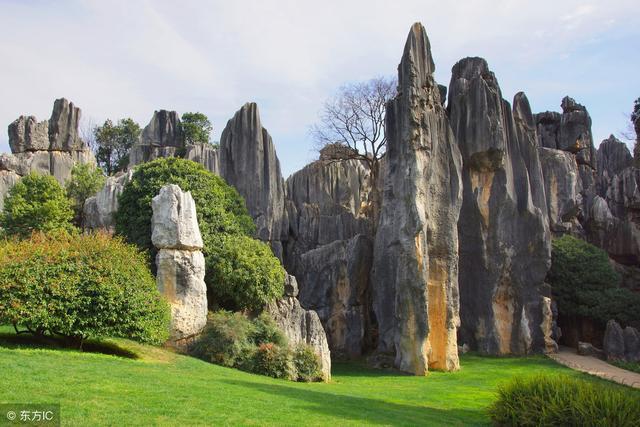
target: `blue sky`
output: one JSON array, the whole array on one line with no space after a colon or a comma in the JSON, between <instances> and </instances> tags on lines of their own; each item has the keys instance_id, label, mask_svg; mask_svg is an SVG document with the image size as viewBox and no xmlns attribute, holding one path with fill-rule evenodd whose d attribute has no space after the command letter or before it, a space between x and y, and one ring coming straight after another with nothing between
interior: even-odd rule
<instances>
[{"instance_id":1,"label":"blue sky","mask_svg":"<svg viewBox=\"0 0 640 427\"><path fill-rule=\"evenodd\" d=\"M54 99L64 96L82 108L85 122L99 123L108 118L132 117L144 127L155 109L204 112L214 124L214 139L218 139L228 119L247 101L258 102L264 127L272 134L285 177L315 158L307 128L315 121L324 100L342 84L395 73L409 28L414 21L423 22L431 40L438 83L449 85L451 66L465 56L484 56L496 75L507 100L520 90L526 91L534 111L559 110L562 97L568 94L587 107L592 117L596 145L611 133L619 135L626 127L633 100L640 95L640 11L636 1L508 1L333 1L312 2L300 1L74 1L0 0L0 75L2 99L0 106L0 124L6 126L21 114L35 114L41 120L49 117ZM0 151L8 151L7 133L0 133Z\"/></svg>"}]
</instances>

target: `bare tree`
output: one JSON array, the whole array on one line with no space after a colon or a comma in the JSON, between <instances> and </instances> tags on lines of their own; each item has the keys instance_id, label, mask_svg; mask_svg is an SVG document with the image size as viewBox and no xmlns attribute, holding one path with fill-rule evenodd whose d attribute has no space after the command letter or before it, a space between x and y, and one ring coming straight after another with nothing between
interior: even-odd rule
<instances>
[{"instance_id":1,"label":"bare tree","mask_svg":"<svg viewBox=\"0 0 640 427\"><path fill-rule=\"evenodd\" d=\"M384 128L386 105L397 93L397 80L393 78L378 77L365 82L348 84L340 88L334 97L325 102L321 111L319 121L311 127L310 132L320 152L320 159L327 162L351 159L360 160L366 162L370 168L372 190L371 201L374 206L374 216L379 204L379 190L376 186L380 169L378 164L385 154L387 141Z\"/></svg>"}]
</instances>

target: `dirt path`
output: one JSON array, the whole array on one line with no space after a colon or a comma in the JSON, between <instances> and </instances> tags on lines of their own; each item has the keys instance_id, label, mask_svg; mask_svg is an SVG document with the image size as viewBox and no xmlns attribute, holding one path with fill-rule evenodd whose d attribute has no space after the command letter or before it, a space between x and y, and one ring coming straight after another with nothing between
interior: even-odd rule
<instances>
[{"instance_id":1,"label":"dirt path","mask_svg":"<svg viewBox=\"0 0 640 427\"><path fill-rule=\"evenodd\" d=\"M560 347L559 353L554 354L550 354L549 357L561 364L576 370L580 371L622 384L640 389L640 374L625 370L609 364L599 359L592 357L578 355L574 349L567 347Z\"/></svg>"}]
</instances>

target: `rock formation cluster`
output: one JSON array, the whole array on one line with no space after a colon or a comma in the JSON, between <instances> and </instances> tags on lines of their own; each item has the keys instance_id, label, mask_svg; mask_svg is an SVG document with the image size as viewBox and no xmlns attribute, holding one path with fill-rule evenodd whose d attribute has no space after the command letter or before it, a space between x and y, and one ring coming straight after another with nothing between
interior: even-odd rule
<instances>
[{"instance_id":1,"label":"rock formation cluster","mask_svg":"<svg viewBox=\"0 0 640 427\"><path fill-rule=\"evenodd\" d=\"M292 341L312 345L322 360L326 378L330 375L330 350L334 357L357 357L372 354L371 360L422 376L430 369L457 370L458 346L493 355L555 352L559 335L551 292L545 280L550 264L551 238L569 233L604 248L623 277L623 285L640 290L640 174L626 145L611 136L595 150L588 110L569 96L561 99L561 111L533 114L525 93L516 94L511 104L504 99L496 77L483 58L464 58L454 65L449 87L436 84L429 40L423 26L416 23L410 30L398 70L398 94L387 106L386 126L387 150L375 183L365 161L320 158L284 180L272 138L262 124L256 103L247 103L236 112L222 132L220 145L185 143L176 111L157 110L130 152L130 167L159 157L176 156L194 160L232 184L244 198L257 227L256 237L268 243L288 271L285 297L267 308ZM21 117L9 126L12 155L0 155L0 197L25 173L38 169L64 182L74 161L92 162L91 154L76 133L80 111L65 100L57 100L51 120L39 123L32 117ZM165 188L153 206L165 211L158 214L158 280L174 301L187 304L180 328L174 326L174 339L196 333L206 315L206 303L194 303L204 289L198 245L166 242L167 227L176 223L175 206L189 206L188 196ZM132 171L108 179L104 188L84 205L86 229L112 228L119 196ZM619 346L621 335L635 349L637 333L616 330L612 324L608 340ZM381 207L369 203L373 190L382 191ZM175 241L190 240L174 228Z\"/></svg>"},{"instance_id":2,"label":"rock formation cluster","mask_svg":"<svg viewBox=\"0 0 640 427\"><path fill-rule=\"evenodd\" d=\"M195 202L189 192L184 192L176 185L165 185L152 200L152 243L158 250L156 260L158 289L169 301L171 307L170 342L178 347L184 347L193 338L199 334L206 325L208 308L205 278L205 260L202 252L203 244L197 220Z\"/></svg>"},{"instance_id":3,"label":"rock formation cluster","mask_svg":"<svg viewBox=\"0 0 640 427\"><path fill-rule=\"evenodd\" d=\"M0 154L0 210L4 204L4 198L9 191L21 177L32 172L53 175L62 186L70 178L73 165L77 163L95 163L95 158L87 145L81 138L79 132L79 125L81 114L81 110L68 100L62 98L55 101L50 119L40 122L33 116L21 116L8 126L8 132L11 154Z\"/></svg>"}]
</instances>

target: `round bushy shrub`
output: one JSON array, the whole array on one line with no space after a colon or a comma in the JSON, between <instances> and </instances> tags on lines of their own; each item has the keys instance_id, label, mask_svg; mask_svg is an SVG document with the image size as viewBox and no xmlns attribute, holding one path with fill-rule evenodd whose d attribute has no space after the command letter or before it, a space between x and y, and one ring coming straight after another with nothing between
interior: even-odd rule
<instances>
[{"instance_id":1,"label":"round bushy shrub","mask_svg":"<svg viewBox=\"0 0 640 427\"><path fill-rule=\"evenodd\" d=\"M206 256L206 281L210 284L209 288L211 298L225 308L236 310L259 310L267 303L282 296L284 292L284 282L285 272L278 259L274 256L269 246L262 242L243 235L222 235L217 239L218 244L209 247Z\"/></svg>"},{"instance_id":2,"label":"round bushy shrub","mask_svg":"<svg viewBox=\"0 0 640 427\"><path fill-rule=\"evenodd\" d=\"M92 164L84 163L76 163L71 170L71 178L65 183L65 187L67 195L71 200L75 216L74 221L78 226L82 226L82 214L85 201L90 197L95 195L104 185L106 178L101 170Z\"/></svg>"},{"instance_id":3,"label":"round bushy shrub","mask_svg":"<svg viewBox=\"0 0 640 427\"><path fill-rule=\"evenodd\" d=\"M640 417L639 393L633 390L624 391L603 383L596 384L562 375L553 377L540 375L527 378L516 377L510 382L498 388L498 397L489 410L494 425L503 426L636 426Z\"/></svg>"},{"instance_id":4,"label":"round bushy shrub","mask_svg":"<svg viewBox=\"0 0 640 427\"><path fill-rule=\"evenodd\" d=\"M293 362L292 352L286 347L282 347L272 343L266 343L259 346L254 356L254 372L275 378L292 380L296 380L297 376Z\"/></svg>"},{"instance_id":5,"label":"round bushy shrub","mask_svg":"<svg viewBox=\"0 0 640 427\"><path fill-rule=\"evenodd\" d=\"M192 161L172 157L159 159L137 166L130 182L126 184L119 200L118 210L115 216L115 232L125 237L128 242L136 244L140 249L153 250L151 239L152 198L156 196L162 187L168 184L176 184L184 191L190 191L195 201L200 230L205 244L205 254L214 237L220 234L238 234L251 235L255 229L252 218L248 214L243 199L234 188L225 183L221 178L208 171L201 165Z\"/></svg>"},{"instance_id":6,"label":"round bushy shrub","mask_svg":"<svg viewBox=\"0 0 640 427\"><path fill-rule=\"evenodd\" d=\"M620 278L613 268L606 252L584 241L571 236L567 235L552 241L552 264L546 280L551 284L553 294L557 302L560 314L570 316L578 316L590 318L602 324L611 319L615 319L625 324L632 320L638 320L637 306L640 306L640 296L627 289L619 287Z\"/></svg>"},{"instance_id":7,"label":"round bushy shrub","mask_svg":"<svg viewBox=\"0 0 640 427\"><path fill-rule=\"evenodd\" d=\"M146 257L134 247L102 233L87 235L74 235L63 232L49 234L37 233L25 240L0 240L0 324L13 324L38 334L54 334L63 336L82 346L82 342L88 337L124 337L147 343L160 344L168 338L169 316L169 306L157 290L155 281L149 270Z\"/></svg>"},{"instance_id":8,"label":"round bushy shrub","mask_svg":"<svg viewBox=\"0 0 640 427\"><path fill-rule=\"evenodd\" d=\"M49 232L55 230L65 230L70 231L74 228L71 222L74 214L71 206L71 202L67 197L64 190L51 175L40 175L33 172L24 177L12 187L5 199L3 212L0 216L0 225L7 235L16 235L22 237L28 237L35 231Z\"/></svg>"},{"instance_id":9,"label":"round bushy shrub","mask_svg":"<svg viewBox=\"0 0 640 427\"><path fill-rule=\"evenodd\" d=\"M305 382L322 381L321 363L319 358L312 348L307 345L301 344L296 347L293 353L293 361L297 376L298 381Z\"/></svg>"},{"instance_id":10,"label":"round bushy shrub","mask_svg":"<svg viewBox=\"0 0 640 427\"><path fill-rule=\"evenodd\" d=\"M119 199L119 207L116 217L116 232L141 248L149 251L153 260L156 252L151 243L151 220L152 214L151 201L165 184L176 184L184 191L190 191L195 201L200 230L203 237L206 275L209 303L225 309L260 309L266 302L283 295L284 270L269 248L264 244L249 237L255 230L255 226L245 207L244 201L234 188L225 183L222 179L206 170L199 163L177 158L163 158L138 166Z\"/></svg>"}]
</instances>

